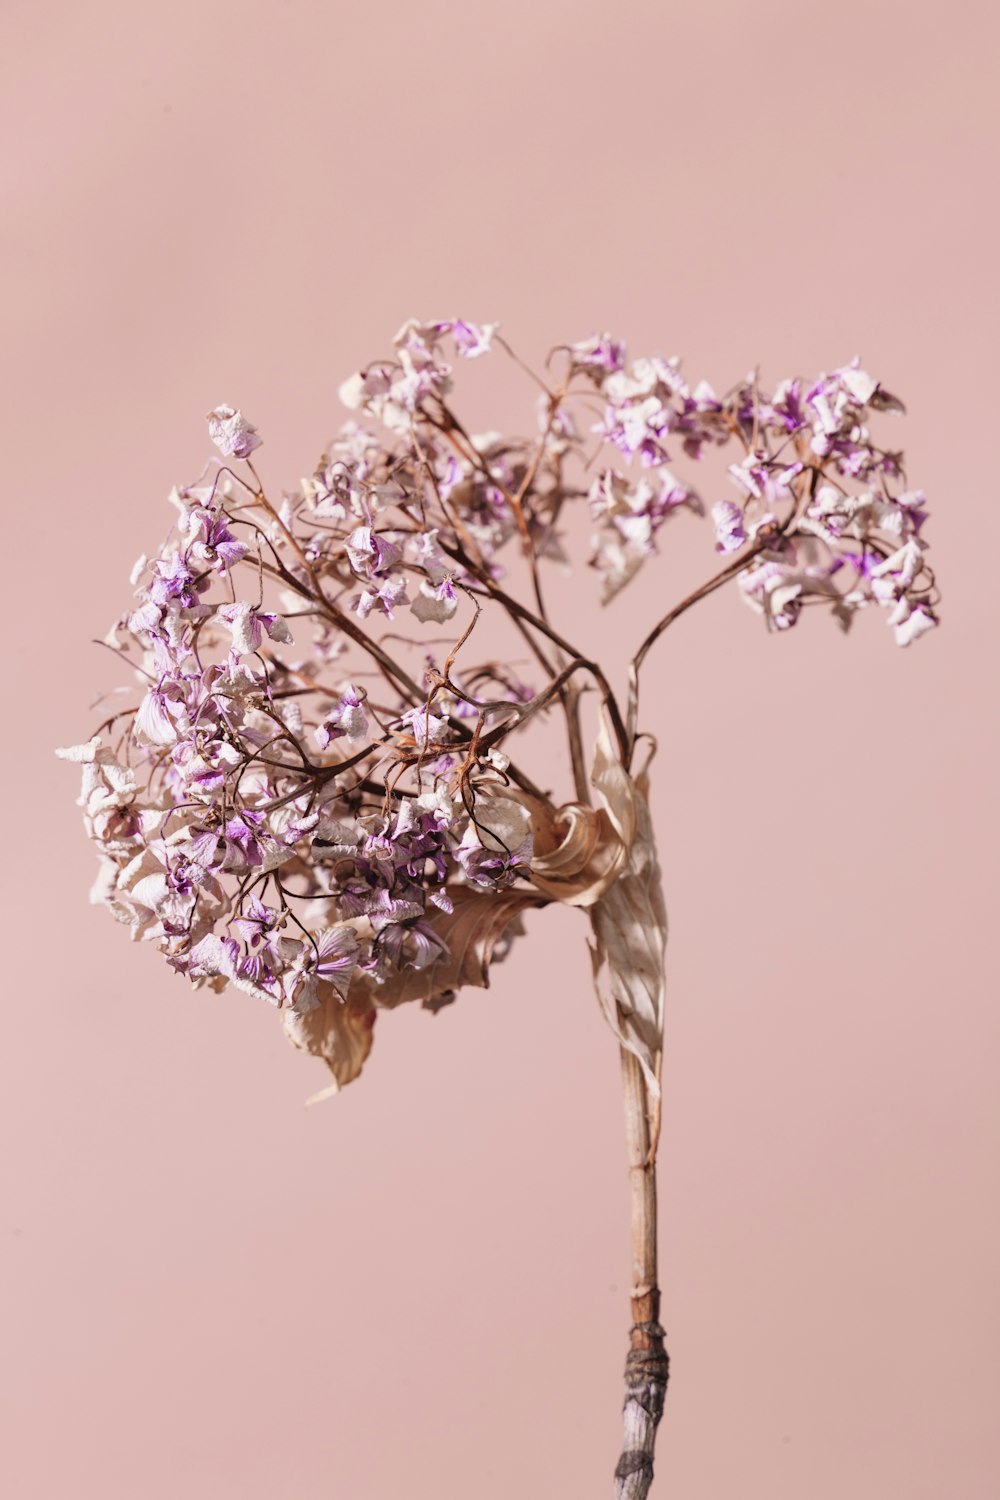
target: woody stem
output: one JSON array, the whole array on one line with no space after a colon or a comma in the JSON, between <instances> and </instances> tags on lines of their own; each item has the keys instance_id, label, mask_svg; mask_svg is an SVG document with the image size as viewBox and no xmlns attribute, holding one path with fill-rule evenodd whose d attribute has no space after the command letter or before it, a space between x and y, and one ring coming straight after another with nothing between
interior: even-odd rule
<instances>
[{"instance_id":1,"label":"woody stem","mask_svg":"<svg viewBox=\"0 0 1000 1500\"><path fill-rule=\"evenodd\" d=\"M632 1266L630 1346L625 1368L624 1432L621 1455L615 1472L615 1500L646 1500L653 1479L653 1455L657 1428L662 1414L670 1366L659 1319L660 1296L657 1266L657 1214L655 1144L651 1128L647 1086L639 1059L623 1046L621 1053L630 1189Z\"/></svg>"}]
</instances>

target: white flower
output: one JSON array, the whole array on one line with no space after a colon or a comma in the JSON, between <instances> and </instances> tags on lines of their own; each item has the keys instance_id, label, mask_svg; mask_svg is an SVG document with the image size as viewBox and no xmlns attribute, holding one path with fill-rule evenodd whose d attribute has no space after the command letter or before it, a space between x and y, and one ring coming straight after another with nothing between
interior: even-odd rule
<instances>
[{"instance_id":1,"label":"white flower","mask_svg":"<svg viewBox=\"0 0 1000 1500\"><path fill-rule=\"evenodd\" d=\"M224 456L244 459L261 444L262 440L256 433L256 428L242 416L242 412L223 403L208 414L209 435Z\"/></svg>"},{"instance_id":2,"label":"white flower","mask_svg":"<svg viewBox=\"0 0 1000 1500\"><path fill-rule=\"evenodd\" d=\"M454 615L457 609L458 601L453 587L449 587L448 583L435 585L425 580L410 605L411 612L422 622L444 623Z\"/></svg>"},{"instance_id":3,"label":"white flower","mask_svg":"<svg viewBox=\"0 0 1000 1500\"><path fill-rule=\"evenodd\" d=\"M838 372L842 384L857 404L861 406L867 406L878 387L878 382L865 371L858 367L857 358L851 364L843 368Z\"/></svg>"},{"instance_id":4,"label":"white flower","mask_svg":"<svg viewBox=\"0 0 1000 1500\"><path fill-rule=\"evenodd\" d=\"M901 619L890 619L887 623L893 624L896 644L905 647L925 633L936 627L939 621L923 606L919 605L911 610L908 607L906 615Z\"/></svg>"},{"instance_id":5,"label":"white flower","mask_svg":"<svg viewBox=\"0 0 1000 1500\"><path fill-rule=\"evenodd\" d=\"M285 643L293 641L287 623L282 616L261 610L244 600L220 608L217 612L217 617L232 633L232 649L239 656L249 655L258 650L262 643L265 632L270 639Z\"/></svg>"},{"instance_id":6,"label":"white flower","mask_svg":"<svg viewBox=\"0 0 1000 1500\"><path fill-rule=\"evenodd\" d=\"M482 798L476 808L476 822L470 825L463 839L463 845L475 842L492 851L517 853L526 859L531 853L531 821L529 812L522 804L505 797Z\"/></svg>"}]
</instances>

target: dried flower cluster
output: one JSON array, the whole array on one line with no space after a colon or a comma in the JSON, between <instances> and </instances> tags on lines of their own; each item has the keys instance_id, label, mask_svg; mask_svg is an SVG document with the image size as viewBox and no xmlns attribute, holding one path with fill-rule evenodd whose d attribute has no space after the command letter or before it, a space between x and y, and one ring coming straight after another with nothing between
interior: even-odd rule
<instances>
[{"instance_id":1,"label":"dried flower cluster","mask_svg":"<svg viewBox=\"0 0 1000 1500\"><path fill-rule=\"evenodd\" d=\"M554 351L558 383L539 381L537 432L528 438L469 433L452 407L453 358L475 359L504 344L494 328L452 320L403 326L388 357L351 376L340 393L355 415L297 491L272 502L253 463L261 438L239 411L221 405L208 419L221 458L195 484L173 491L176 520L161 551L135 565L136 598L106 639L141 683L137 702L112 714L88 744L60 753L83 762L82 808L102 861L96 897L195 985L233 985L282 1009L291 1038L324 1058L341 1084L356 1076L369 1050L375 1009L416 997L435 1008L466 983L480 983L526 907L558 899L593 908L625 874L644 799L623 816L637 731L639 670L650 645L677 614L729 578L771 629L793 627L805 605L826 604L843 628L868 604L879 606L903 646L936 624L933 580L924 559L924 496L905 488L900 453L876 445L868 422L901 406L854 361L810 384L789 379L769 395L750 377L720 398L704 381L690 388L674 358L627 361L624 346L604 334ZM544 569L563 558L566 528L590 525L604 600L611 599L659 547L663 528L678 509L704 513L700 496L668 466L729 444L733 493L708 506L722 570L639 642L624 708L599 668L560 634L544 608ZM575 784L557 805L516 758L524 728L551 709L564 714ZM469 660L481 611L501 612L531 661L528 683L506 662ZM600 693L604 729L596 768L584 754L578 701L585 684ZM655 1083L655 1044L626 1036ZM620 779L617 815L607 780L614 766Z\"/></svg>"}]
</instances>

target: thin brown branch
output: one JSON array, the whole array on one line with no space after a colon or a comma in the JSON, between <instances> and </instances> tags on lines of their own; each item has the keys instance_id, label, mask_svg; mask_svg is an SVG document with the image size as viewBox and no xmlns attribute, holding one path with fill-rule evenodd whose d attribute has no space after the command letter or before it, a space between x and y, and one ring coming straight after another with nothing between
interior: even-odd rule
<instances>
[{"instance_id":1,"label":"thin brown branch","mask_svg":"<svg viewBox=\"0 0 1000 1500\"><path fill-rule=\"evenodd\" d=\"M627 770L630 764L636 738L639 694L639 674L643 663L650 650L667 628L698 602L707 597L742 572L755 557L770 547L788 531L798 514L797 501L781 524L770 524L761 527L751 547L737 557L719 573L688 595L661 619L647 635L630 663L628 704L626 720L628 748L623 759ZM819 470L813 473L810 488L810 498L814 492Z\"/></svg>"},{"instance_id":2,"label":"thin brown branch","mask_svg":"<svg viewBox=\"0 0 1000 1500\"><path fill-rule=\"evenodd\" d=\"M562 650L593 677L599 688L616 736L621 754L625 757L628 743L624 724L617 701L606 677L599 664L585 656L536 614L504 591L492 579L483 578L483 585L509 612L529 624Z\"/></svg>"}]
</instances>

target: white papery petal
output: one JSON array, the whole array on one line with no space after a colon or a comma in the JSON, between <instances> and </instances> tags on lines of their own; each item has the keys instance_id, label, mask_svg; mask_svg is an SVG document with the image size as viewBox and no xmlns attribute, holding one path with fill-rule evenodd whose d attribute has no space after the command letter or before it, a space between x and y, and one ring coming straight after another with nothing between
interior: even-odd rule
<instances>
[{"instance_id":1,"label":"white papery petal","mask_svg":"<svg viewBox=\"0 0 1000 1500\"><path fill-rule=\"evenodd\" d=\"M470 826L470 833L483 847L495 852L521 852L531 836L529 811L521 804L502 797L481 798L476 807L476 823Z\"/></svg>"},{"instance_id":2,"label":"white papery petal","mask_svg":"<svg viewBox=\"0 0 1000 1500\"><path fill-rule=\"evenodd\" d=\"M85 744L68 747L56 748L55 753L58 757L69 761L81 763L93 763L97 757L102 742L99 737L95 737Z\"/></svg>"},{"instance_id":3,"label":"white papery petal","mask_svg":"<svg viewBox=\"0 0 1000 1500\"><path fill-rule=\"evenodd\" d=\"M147 743L164 746L174 744L178 738L177 729L165 708L162 696L157 690L151 689L145 695L135 716L134 729Z\"/></svg>"},{"instance_id":4,"label":"white papery petal","mask_svg":"<svg viewBox=\"0 0 1000 1500\"><path fill-rule=\"evenodd\" d=\"M895 626L895 640L898 645L905 647L925 633L937 626L938 621L919 605L908 616L905 621Z\"/></svg>"},{"instance_id":5,"label":"white papery petal","mask_svg":"<svg viewBox=\"0 0 1000 1500\"><path fill-rule=\"evenodd\" d=\"M411 611L420 622L444 623L454 615L458 606L457 598L439 598L435 588L424 582L410 605Z\"/></svg>"},{"instance_id":6,"label":"white papery petal","mask_svg":"<svg viewBox=\"0 0 1000 1500\"><path fill-rule=\"evenodd\" d=\"M847 367L839 372L841 381L855 401L860 405L865 406L869 404L878 386L878 382L865 371L856 367Z\"/></svg>"},{"instance_id":7,"label":"white papery petal","mask_svg":"<svg viewBox=\"0 0 1000 1500\"><path fill-rule=\"evenodd\" d=\"M342 404L348 408L354 410L359 409L364 403L366 394L365 387L365 378L363 372L359 371L352 375L339 386L338 395Z\"/></svg>"},{"instance_id":8,"label":"white papery petal","mask_svg":"<svg viewBox=\"0 0 1000 1500\"><path fill-rule=\"evenodd\" d=\"M232 633L232 649L240 656L251 654L256 648L257 623L255 619L253 607L247 601L240 601L222 610L219 616L222 622Z\"/></svg>"},{"instance_id":9,"label":"white papery petal","mask_svg":"<svg viewBox=\"0 0 1000 1500\"><path fill-rule=\"evenodd\" d=\"M267 633L271 639L284 643L292 643L293 638L287 623L282 616L276 615L267 628Z\"/></svg>"},{"instance_id":10,"label":"white papery petal","mask_svg":"<svg viewBox=\"0 0 1000 1500\"><path fill-rule=\"evenodd\" d=\"M148 875L137 881L129 893L132 900L154 912L158 912L170 893L166 876L163 872Z\"/></svg>"}]
</instances>

